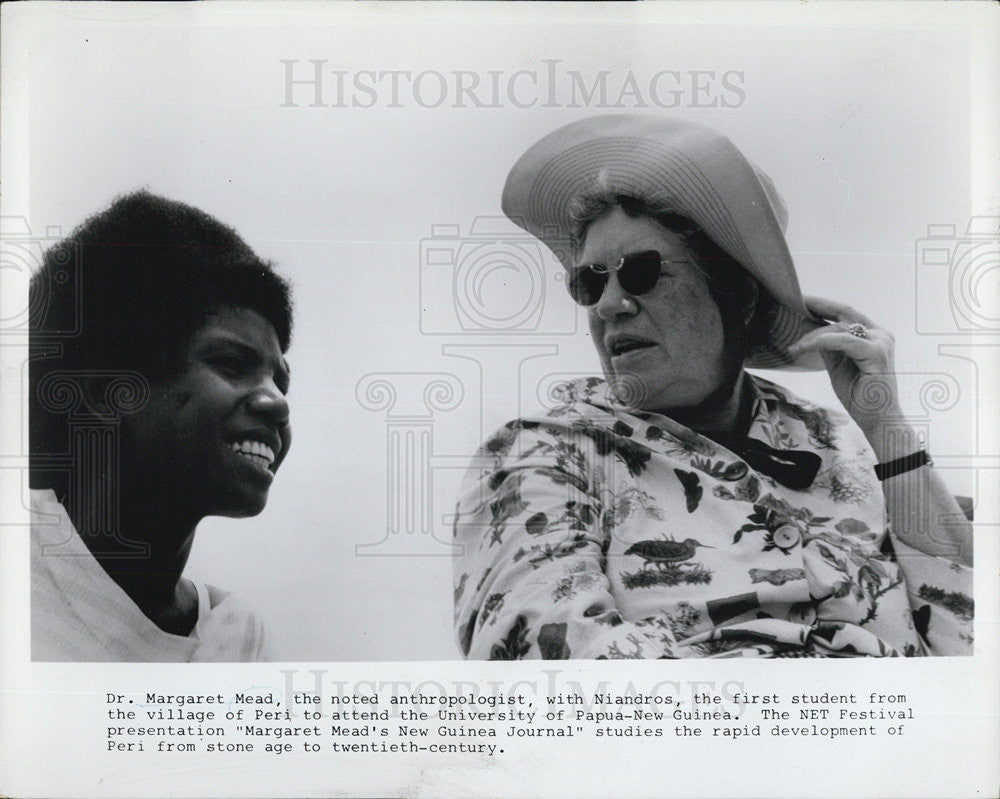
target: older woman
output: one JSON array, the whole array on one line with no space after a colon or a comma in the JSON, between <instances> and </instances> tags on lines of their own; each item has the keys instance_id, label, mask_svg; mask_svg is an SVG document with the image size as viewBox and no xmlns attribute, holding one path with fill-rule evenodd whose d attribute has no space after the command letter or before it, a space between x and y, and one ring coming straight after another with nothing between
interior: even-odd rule
<instances>
[{"instance_id":1,"label":"older woman","mask_svg":"<svg viewBox=\"0 0 1000 799\"><path fill-rule=\"evenodd\" d=\"M585 120L558 129L531 147L511 170L504 192L503 212L562 256L571 298L587 308L590 330L606 379L590 378L561 387L563 403L543 415L511 421L483 444L464 483L454 532L463 552L456 565L456 623L462 652L477 659L971 654L971 529L899 411L892 362L892 335L862 314L838 303L802 297L784 235L785 207L770 181L723 136L698 124L619 114ZM825 368L847 413L815 405L745 371L745 367Z\"/></svg>"}]
</instances>

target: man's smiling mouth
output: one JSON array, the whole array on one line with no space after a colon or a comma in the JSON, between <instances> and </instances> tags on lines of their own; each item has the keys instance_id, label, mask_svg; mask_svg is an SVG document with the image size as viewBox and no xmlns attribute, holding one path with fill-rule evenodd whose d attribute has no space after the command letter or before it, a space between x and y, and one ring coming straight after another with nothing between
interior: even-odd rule
<instances>
[{"instance_id":1,"label":"man's smiling mouth","mask_svg":"<svg viewBox=\"0 0 1000 799\"><path fill-rule=\"evenodd\" d=\"M230 445L233 452L245 458L263 469L268 470L274 462L276 457L274 451L268 444L251 439L247 439L240 442L234 442Z\"/></svg>"}]
</instances>

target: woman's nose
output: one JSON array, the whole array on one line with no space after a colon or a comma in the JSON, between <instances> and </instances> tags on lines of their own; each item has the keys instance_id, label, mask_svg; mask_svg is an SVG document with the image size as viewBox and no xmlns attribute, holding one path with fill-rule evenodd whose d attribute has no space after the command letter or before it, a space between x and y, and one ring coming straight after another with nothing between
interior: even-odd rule
<instances>
[{"instance_id":1,"label":"woman's nose","mask_svg":"<svg viewBox=\"0 0 1000 799\"><path fill-rule=\"evenodd\" d=\"M265 416L277 427L282 427L287 425L289 421L289 406L285 396L272 381L262 385L254 391L249 400L249 408L252 413Z\"/></svg>"},{"instance_id":2,"label":"woman's nose","mask_svg":"<svg viewBox=\"0 0 1000 799\"><path fill-rule=\"evenodd\" d=\"M622 316L633 316L637 310L637 306L633 298L621 287L616 273L610 273L608 277L608 281L596 306L596 312L603 321L611 321Z\"/></svg>"}]
</instances>

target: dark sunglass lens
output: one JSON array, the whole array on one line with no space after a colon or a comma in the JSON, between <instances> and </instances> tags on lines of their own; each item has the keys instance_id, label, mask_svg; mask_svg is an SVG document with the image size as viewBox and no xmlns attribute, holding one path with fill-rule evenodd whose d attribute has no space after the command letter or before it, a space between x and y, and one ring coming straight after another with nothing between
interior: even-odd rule
<instances>
[{"instance_id":1,"label":"dark sunglass lens","mask_svg":"<svg viewBox=\"0 0 1000 799\"><path fill-rule=\"evenodd\" d=\"M653 289L658 281L661 264L660 252L653 250L631 254L625 256L622 266L618 273L619 280L623 289L630 294L637 296L643 295Z\"/></svg>"},{"instance_id":2,"label":"dark sunglass lens","mask_svg":"<svg viewBox=\"0 0 1000 799\"><path fill-rule=\"evenodd\" d=\"M580 305L589 306L598 302L607 282L607 275L594 272L589 266L580 266L569 270L567 278L567 288L572 298Z\"/></svg>"}]
</instances>

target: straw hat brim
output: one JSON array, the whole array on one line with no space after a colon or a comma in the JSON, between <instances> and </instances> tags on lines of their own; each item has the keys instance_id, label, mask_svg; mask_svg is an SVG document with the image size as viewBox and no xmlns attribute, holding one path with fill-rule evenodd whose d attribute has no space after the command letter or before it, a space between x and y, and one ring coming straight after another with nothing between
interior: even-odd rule
<instances>
[{"instance_id":1,"label":"straw hat brim","mask_svg":"<svg viewBox=\"0 0 1000 799\"><path fill-rule=\"evenodd\" d=\"M655 202L691 219L716 243L753 275L764 289L756 307L767 339L753 343L745 365L759 368L811 370L824 368L817 354L792 359L786 349L803 334L823 324L807 311L784 235L787 219L786 206L768 176L748 161L729 139L709 128L685 121L638 115L605 115L578 121L553 131L527 150L510 171L503 191L502 210L513 222L545 243L567 267L572 250L567 246L572 233L571 202L599 185L615 194Z\"/></svg>"}]
</instances>

